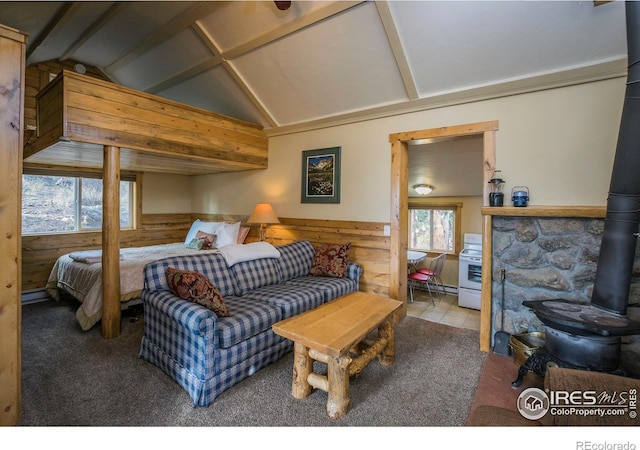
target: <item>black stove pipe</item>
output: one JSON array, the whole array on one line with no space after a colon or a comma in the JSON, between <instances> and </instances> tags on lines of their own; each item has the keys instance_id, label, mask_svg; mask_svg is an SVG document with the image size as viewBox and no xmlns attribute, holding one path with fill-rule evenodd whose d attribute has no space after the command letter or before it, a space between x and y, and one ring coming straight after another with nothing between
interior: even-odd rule
<instances>
[{"instance_id":1,"label":"black stove pipe","mask_svg":"<svg viewBox=\"0 0 640 450\"><path fill-rule=\"evenodd\" d=\"M626 314L640 221L640 2L628 0L625 4L628 54L628 68L627 83L620 127L610 185L605 222L591 303L596 306L621 315Z\"/></svg>"}]
</instances>

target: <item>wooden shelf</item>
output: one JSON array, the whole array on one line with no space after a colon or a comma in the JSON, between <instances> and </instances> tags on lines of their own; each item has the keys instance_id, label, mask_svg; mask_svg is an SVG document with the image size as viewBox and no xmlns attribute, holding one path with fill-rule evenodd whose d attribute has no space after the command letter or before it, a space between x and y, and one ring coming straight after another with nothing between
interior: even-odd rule
<instances>
[{"instance_id":1,"label":"wooden shelf","mask_svg":"<svg viewBox=\"0 0 640 450\"><path fill-rule=\"evenodd\" d=\"M568 218L572 217L587 218L605 218L606 212L606 206L541 206L533 205L524 207L483 207L481 210L482 215L495 216L515 216L538 217L561 217Z\"/></svg>"}]
</instances>

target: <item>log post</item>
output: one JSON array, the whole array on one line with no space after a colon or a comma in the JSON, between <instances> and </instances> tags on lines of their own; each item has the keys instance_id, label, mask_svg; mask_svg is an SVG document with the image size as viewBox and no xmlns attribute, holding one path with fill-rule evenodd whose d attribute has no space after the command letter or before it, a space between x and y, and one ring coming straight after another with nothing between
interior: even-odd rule
<instances>
[{"instance_id":1,"label":"log post","mask_svg":"<svg viewBox=\"0 0 640 450\"><path fill-rule=\"evenodd\" d=\"M379 356L379 361L382 365L386 365L388 366L393 364L395 360L395 343L394 330L395 320L393 316L384 322L379 329L379 333L381 338L387 341L385 348L381 352Z\"/></svg>"},{"instance_id":2,"label":"log post","mask_svg":"<svg viewBox=\"0 0 640 450\"><path fill-rule=\"evenodd\" d=\"M292 395L296 398L301 399L310 395L312 388L308 381L308 378L312 371L313 367L313 361L309 355L309 349L303 345L296 342L294 344L294 361L293 368Z\"/></svg>"},{"instance_id":3,"label":"log post","mask_svg":"<svg viewBox=\"0 0 640 450\"><path fill-rule=\"evenodd\" d=\"M102 337L109 339L119 337L121 329L120 285L120 268L119 259L120 245L119 241L120 213L120 148L113 146L104 146L103 183L103 207L102 230L102 274L103 304L101 330Z\"/></svg>"},{"instance_id":4,"label":"log post","mask_svg":"<svg viewBox=\"0 0 640 450\"><path fill-rule=\"evenodd\" d=\"M21 310L22 254L21 211L22 162L25 76L25 52L27 36L17 30L0 25L0 116L0 268L0 348L0 426L19 425L21 418L21 386L22 366L21 343Z\"/></svg>"},{"instance_id":5,"label":"log post","mask_svg":"<svg viewBox=\"0 0 640 450\"><path fill-rule=\"evenodd\" d=\"M329 417L333 419L338 419L342 417L347 413L350 402L349 383L349 376L348 369L351 359L347 356L343 355L336 358L332 358L329 362L327 375L329 386L327 405L326 406Z\"/></svg>"},{"instance_id":6,"label":"log post","mask_svg":"<svg viewBox=\"0 0 640 450\"><path fill-rule=\"evenodd\" d=\"M391 140L392 146L392 174L391 187L392 205L390 251L389 297L403 302L400 312L400 317L406 316L407 304L407 263L408 235L406 231L409 225L408 220L408 198L407 194L408 182L408 144L399 139Z\"/></svg>"}]
</instances>

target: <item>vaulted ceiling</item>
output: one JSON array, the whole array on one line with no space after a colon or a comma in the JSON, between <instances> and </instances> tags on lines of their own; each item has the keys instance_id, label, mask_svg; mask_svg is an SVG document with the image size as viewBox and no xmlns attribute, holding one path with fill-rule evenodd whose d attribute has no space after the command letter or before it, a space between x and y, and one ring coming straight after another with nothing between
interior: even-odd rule
<instances>
[{"instance_id":1,"label":"vaulted ceiling","mask_svg":"<svg viewBox=\"0 0 640 450\"><path fill-rule=\"evenodd\" d=\"M219 2L154 1L112 2L87 1L79 2L0 2L0 23L28 33L27 65L49 60L74 60L97 68L113 82L202 108L263 125L268 136L423 109L616 76L627 73L624 2L562 1L292 1L289 9L279 10L274 2L225 1Z\"/></svg>"}]
</instances>

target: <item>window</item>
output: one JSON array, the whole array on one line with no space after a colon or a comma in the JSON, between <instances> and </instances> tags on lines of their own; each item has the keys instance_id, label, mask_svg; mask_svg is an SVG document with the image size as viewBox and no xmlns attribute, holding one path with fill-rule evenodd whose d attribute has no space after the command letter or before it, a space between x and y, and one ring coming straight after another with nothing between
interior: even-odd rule
<instances>
[{"instance_id":1,"label":"window","mask_svg":"<svg viewBox=\"0 0 640 450\"><path fill-rule=\"evenodd\" d=\"M459 230L458 222L460 206L458 204L444 205L409 204L409 249L442 253L457 253L458 249L459 235Z\"/></svg>"},{"instance_id":2,"label":"window","mask_svg":"<svg viewBox=\"0 0 640 450\"><path fill-rule=\"evenodd\" d=\"M22 181L22 234L53 233L64 233L101 230L102 226L102 180L99 174L83 173L79 176L74 176L64 172L56 173L42 174L35 171L31 173L26 168ZM120 183L120 229L132 229L134 222L136 176L122 176Z\"/></svg>"}]
</instances>

